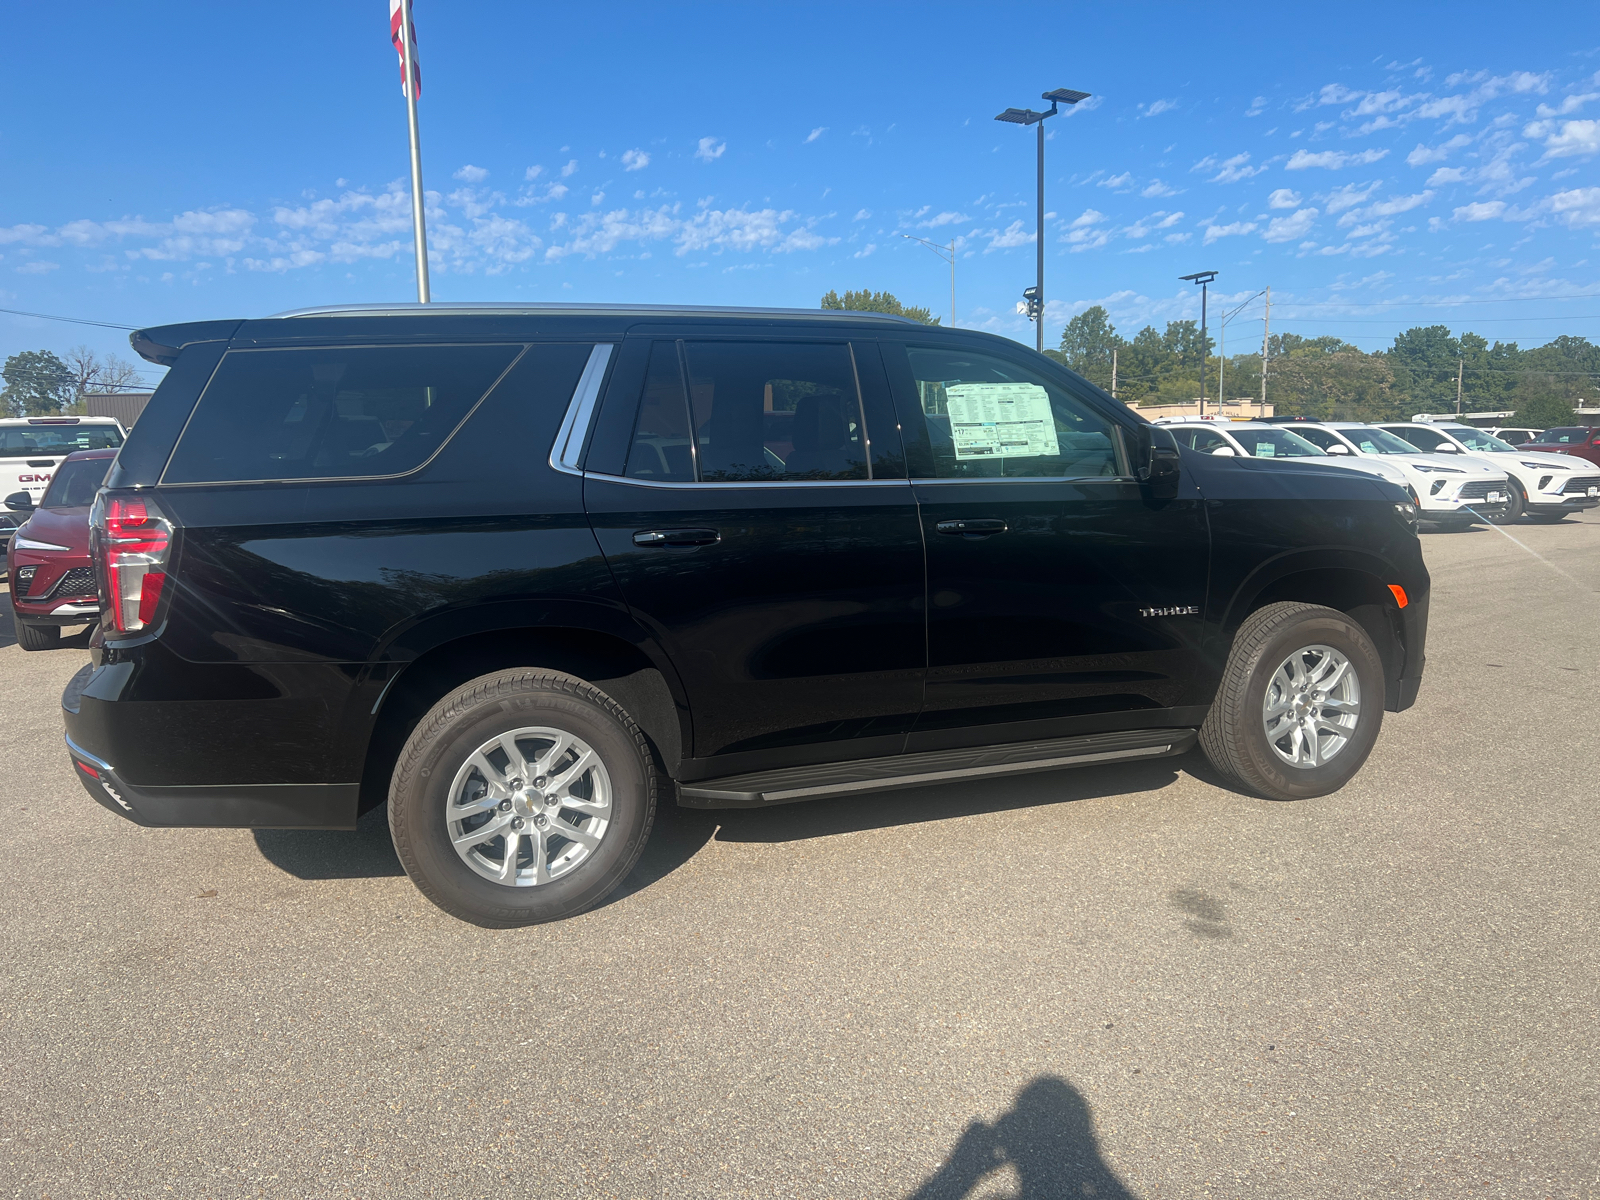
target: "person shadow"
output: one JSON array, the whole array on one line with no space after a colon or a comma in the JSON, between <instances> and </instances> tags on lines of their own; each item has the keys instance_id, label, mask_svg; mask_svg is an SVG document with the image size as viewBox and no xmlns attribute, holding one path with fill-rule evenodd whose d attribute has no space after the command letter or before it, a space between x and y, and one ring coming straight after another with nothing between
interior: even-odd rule
<instances>
[{"instance_id":1,"label":"person shadow","mask_svg":"<svg viewBox=\"0 0 1600 1200\"><path fill-rule=\"evenodd\" d=\"M1102 1157L1088 1104L1074 1086L1059 1077L1047 1075L1035 1078L1018 1093L1011 1108L992 1123L976 1121L969 1125L942 1166L909 1196L908 1200L958 1200L979 1195L977 1189L994 1173L1010 1167L1017 1177L1017 1190L1003 1198L1009 1200L1138 1200ZM1002 1200L1002 1193L984 1192L984 1197Z\"/></svg>"}]
</instances>

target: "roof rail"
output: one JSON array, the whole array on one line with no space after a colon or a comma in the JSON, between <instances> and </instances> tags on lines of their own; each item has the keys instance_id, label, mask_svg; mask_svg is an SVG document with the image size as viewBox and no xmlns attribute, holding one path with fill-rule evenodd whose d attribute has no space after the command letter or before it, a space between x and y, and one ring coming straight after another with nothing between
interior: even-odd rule
<instances>
[{"instance_id":1,"label":"roof rail","mask_svg":"<svg viewBox=\"0 0 1600 1200\"><path fill-rule=\"evenodd\" d=\"M908 318L889 314L847 310L636 304L452 302L439 303L398 302L385 304L336 304L291 310L274 314L271 320L319 316L479 315L596 316L605 315L655 317L679 315L692 316L712 315L739 318L772 318L834 320L842 317L870 319L903 324L920 324Z\"/></svg>"}]
</instances>

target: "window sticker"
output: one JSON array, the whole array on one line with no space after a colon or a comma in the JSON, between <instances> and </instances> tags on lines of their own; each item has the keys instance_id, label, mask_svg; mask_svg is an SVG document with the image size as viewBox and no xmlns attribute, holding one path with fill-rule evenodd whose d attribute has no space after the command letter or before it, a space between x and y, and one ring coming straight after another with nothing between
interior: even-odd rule
<instances>
[{"instance_id":1,"label":"window sticker","mask_svg":"<svg viewBox=\"0 0 1600 1200\"><path fill-rule=\"evenodd\" d=\"M997 383L971 383L946 385L947 405L956 459L1056 456L1060 454L1054 418L1046 389L1038 384L1015 382Z\"/></svg>"},{"instance_id":2,"label":"window sticker","mask_svg":"<svg viewBox=\"0 0 1600 1200\"><path fill-rule=\"evenodd\" d=\"M1275 457L1276 452L1276 448L1275 444L1269 441L1257 441L1255 448L1255 456L1260 457Z\"/></svg>"}]
</instances>

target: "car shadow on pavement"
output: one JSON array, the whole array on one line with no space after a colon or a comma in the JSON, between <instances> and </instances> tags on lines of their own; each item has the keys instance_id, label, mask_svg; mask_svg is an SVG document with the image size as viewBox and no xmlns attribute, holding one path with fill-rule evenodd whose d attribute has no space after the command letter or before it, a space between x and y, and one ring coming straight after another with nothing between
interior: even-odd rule
<instances>
[{"instance_id":1,"label":"car shadow on pavement","mask_svg":"<svg viewBox=\"0 0 1600 1200\"><path fill-rule=\"evenodd\" d=\"M961 1200L979 1195L1010 1200L1061 1200L1093 1197L1097 1200L1138 1200L1102 1157L1089 1106L1077 1089L1059 1077L1042 1074L1020 1089L1011 1108L993 1122L971 1122L941 1167L910 1195L909 1200ZM1016 1190L1000 1192L980 1189L1000 1170L1015 1174Z\"/></svg>"},{"instance_id":2,"label":"car shadow on pavement","mask_svg":"<svg viewBox=\"0 0 1600 1200\"><path fill-rule=\"evenodd\" d=\"M4 602L0 604L0 648L13 646L17 643L14 613L10 599L9 587L6 588Z\"/></svg>"},{"instance_id":3,"label":"car shadow on pavement","mask_svg":"<svg viewBox=\"0 0 1600 1200\"><path fill-rule=\"evenodd\" d=\"M258 849L269 862L297 878L312 880L391 877L405 874L394 849L388 825L386 805L381 805L360 818L355 831L258 829L252 832Z\"/></svg>"}]
</instances>

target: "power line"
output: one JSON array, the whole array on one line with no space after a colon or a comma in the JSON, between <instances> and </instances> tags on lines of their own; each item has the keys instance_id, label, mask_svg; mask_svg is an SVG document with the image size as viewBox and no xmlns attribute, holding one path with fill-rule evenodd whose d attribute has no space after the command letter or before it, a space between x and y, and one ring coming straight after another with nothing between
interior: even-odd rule
<instances>
[{"instance_id":1,"label":"power line","mask_svg":"<svg viewBox=\"0 0 1600 1200\"><path fill-rule=\"evenodd\" d=\"M141 327L79 318L59 316L4 308L0 308L0 313L86 325L129 331L135 331Z\"/></svg>"}]
</instances>

